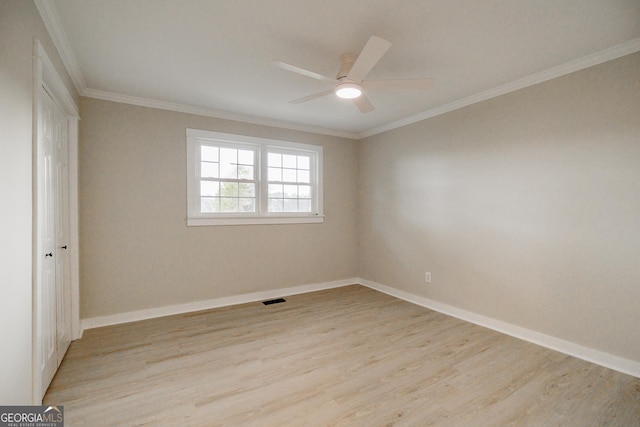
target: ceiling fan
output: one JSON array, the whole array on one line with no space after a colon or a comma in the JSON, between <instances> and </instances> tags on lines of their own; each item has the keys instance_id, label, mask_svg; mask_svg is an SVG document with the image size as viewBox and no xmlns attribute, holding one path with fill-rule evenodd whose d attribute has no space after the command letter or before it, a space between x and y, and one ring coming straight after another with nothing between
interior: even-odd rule
<instances>
[{"instance_id":1,"label":"ceiling fan","mask_svg":"<svg viewBox=\"0 0 640 427\"><path fill-rule=\"evenodd\" d=\"M430 78L385 80L363 80L391 46L390 42L376 36L371 36L359 55L351 54L340 55L341 67L335 79L306 69L277 60L272 61L274 65L286 70L309 77L334 84L334 88L325 90L320 92L290 101L294 104L302 103L334 93L339 97L352 100L362 113L367 113L376 109L364 93L366 91L408 89L428 89L433 85L434 79Z\"/></svg>"}]
</instances>

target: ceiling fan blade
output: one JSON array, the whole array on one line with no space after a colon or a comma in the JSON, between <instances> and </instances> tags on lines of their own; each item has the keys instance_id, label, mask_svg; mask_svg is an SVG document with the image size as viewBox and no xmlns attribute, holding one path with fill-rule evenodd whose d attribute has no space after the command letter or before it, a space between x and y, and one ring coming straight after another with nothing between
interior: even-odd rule
<instances>
[{"instance_id":1,"label":"ceiling fan blade","mask_svg":"<svg viewBox=\"0 0 640 427\"><path fill-rule=\"evenodd\" d=\"M357 82L361 82L387 51L391 47L391 43L383 39L376 36L371 36L350 70L347 75L347 79Z\"/></svg>"},{"instance_id":2,"label":"ceiling fan blade","mask_svg":"<svg viewBox=\"0 0 640 427\"><path fill-rule=\"evenodd\" d=\"M418 89L428 89L433 86L435 79L433 78L421 78L419 79L406 79L384 80L371 80L362 82L362 86L367 90L395 90Z\"/></svg>"},{"instance_id":3,"label":"ceiling fan blade","mask_svg":"<svg viewBox=\"0 0 640 427\"><path fill-rule=\"evenodd\" d=\"M334 93L334 88L323 91L310 95L290 101L288 102L292 104L297 104L305 102L325 96Z\"/></svg>"},{"instance_id":4,"label":"ceiling fan blade","mask_svg":"<svg viewBox=\"0 0 640 427\"><path fill-rule=\"evenodd\" d=\"M375 110L375 108L368 98L363 94L362 93L359 97L354 99L354 102L358 108L362 113L368 113Z\"/></svg>"},{"instance_id":5,"label":"ceiling fan blade","mask_svg":"<svg viewBox=\"0 0 640 427\"><path fill-rule=\"evenodd\" d=\"M272 63L278 67L283 69L289 71L319 80L334 83L336 82L336 79L332 78L316 73L312 71L301 68L278 60L273 60Z\"/></svg>"}]
</instances>

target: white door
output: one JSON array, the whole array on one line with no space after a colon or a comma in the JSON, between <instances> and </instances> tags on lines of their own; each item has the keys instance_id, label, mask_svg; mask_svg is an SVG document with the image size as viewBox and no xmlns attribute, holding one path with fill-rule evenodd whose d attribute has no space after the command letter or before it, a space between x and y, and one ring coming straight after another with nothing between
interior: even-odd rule
<instances>
[{"instance_id":1,"label":"white door","mask_svg":"<svg viewBox=\"0 0 640 427\"><path fill-rule=\"evenodd\" d=\"M37 161L37 189L38 234L39 278L36 291L36 318L37 360L39 396L43 396L51 381L71 341L71 289L69 243L70 238L68 128L68 119L44 87L40 87L39 97Z\"/></svg>"},{"instance_id":2,"label":"white door","mask_svg":"<svg viewBox=\"0 0 640 427\"><path fill-rule=\"evenodd\" d=\"M56 348L57 344L56 332L57 328L56 307L57 302L56 293L56 267L54 258L57 254L55 242L55 191L54 168L54 102L48 92L41 86L39 96L37 158L37 207L38 223L37 238L38 276L35 301L37 317L36 331L37 349L37 367L40 380L39 389L40 397L44 394L56 371L58 364Z\"/></svg>"},{"instance_id":3,"label":"white door","mask_svg":"<svg viewBox=\"0 0 640 427\"><path fill-rule=\"evenodd\" d=\"M69 345L74 333L78 334L78 323L77 196L77 106L40 43L35 39L34 44L35 65L34 70L34 97L36 101L34 143L34 256L33 313L32 404L39 405Z\"/></svg>"},{"instance_id":4,"label":"white door","mask_svg":"<svg viewBox=\"0 0 640 427\"><path fill-rule=\"evenodd\" d=\"M70 244L70 215L69 192L69 160L68 137L68 120L58 105L54 102L53 126L54 130L54 145L55 203L55 250L54 254L56 273L56 289L57 343L57 366L61 363L71 341L72 322L71 309Z\"/></svg>"}]
</instances>

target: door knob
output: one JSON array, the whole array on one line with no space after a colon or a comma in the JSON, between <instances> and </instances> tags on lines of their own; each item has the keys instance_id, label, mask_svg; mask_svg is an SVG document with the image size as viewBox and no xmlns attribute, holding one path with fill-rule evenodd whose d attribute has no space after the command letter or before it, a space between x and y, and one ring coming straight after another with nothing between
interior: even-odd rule
<instances>
[{"instance_id":1,"label":"door knob","mask_svg":"<svg viewBox=\"0 0 640 427\"><path fill-rule=\"evenodd\" d=\"M45 257L53 257L53 255L51 252L47 254L45 254Z\"/></svg>"},{"instance_id":2,"label":"door knob","mask_svg":"<svg viewBox=\"0 0 640 427\"><path fill-rule=\"evenodd\" d=\"M66 250L67 249L67 245L63 246L61 248Z\"/></svg>"}]
</instances>

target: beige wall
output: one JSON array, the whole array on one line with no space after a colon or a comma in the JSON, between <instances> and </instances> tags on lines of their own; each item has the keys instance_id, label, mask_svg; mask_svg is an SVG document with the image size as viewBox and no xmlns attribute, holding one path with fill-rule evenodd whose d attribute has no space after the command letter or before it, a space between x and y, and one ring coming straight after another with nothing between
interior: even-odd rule
<instances>
[{"instance_id":1,"label":"beige wall","mask_svg":"<svg viewBox=\"0 0 640 427\"><path fill-rule=\"evenodd\" d=\"M32 302L32 89L33 41L35 37L39 40L69 89L70 93L75 94L74 89L33 2L23 1L0 0L0 234L2 241L0 248L0 335L2 342L0 354L0 405L19 404L31 404Z\"/></svg>"},{"instance_id":2,"label":"beige wall","mask_svg":"<svg viewBox=\"0 0 640 427\"><path fill-rule=\"evenodd\" d=\"M357 271L357 214L356 210L357 146L355 141L148 108L86 98L82 98L79 149L81 317L87 318L255 292L356 277ZM186 127L322 145L324 152L324 209L326 217L324 224L186 227Z\"/></svg>"},{"instance_id":3,"label":"beige wall","mask_svg":"<svg viewBox=\"0 0 640 427\"><path fill-rule=\"evenodd\" d=\"M626 57L421 122L369 138L359 143L359 210L360 276L420 296L640 362L640 165L640 53ZM424 284L424 271L431 271L434 281L429 285Z\"/></svg>"}]
</instances>

